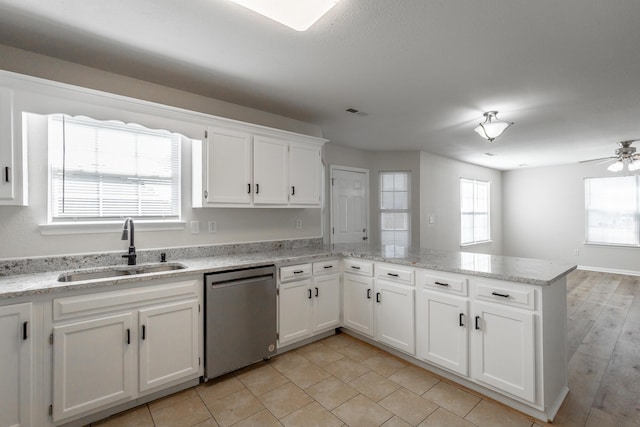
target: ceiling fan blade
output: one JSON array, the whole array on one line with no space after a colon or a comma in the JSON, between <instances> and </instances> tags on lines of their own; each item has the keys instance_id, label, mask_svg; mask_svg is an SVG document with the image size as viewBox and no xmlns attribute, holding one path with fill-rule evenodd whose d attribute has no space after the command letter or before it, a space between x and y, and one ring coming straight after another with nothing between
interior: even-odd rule
<instances>
[{"instance_id":1,"label":"ceiling fan blade","mask_svg":"<svg viewBox=\"0 0 640 427\"><path fill-rule=\"evenodd\" d=\"M619 158L617 156L613 156L611 157L607 157L594 159L586 160L579 161L579 163L584 163L600 161L611 160Z\"/></svg>"}]
</instances>

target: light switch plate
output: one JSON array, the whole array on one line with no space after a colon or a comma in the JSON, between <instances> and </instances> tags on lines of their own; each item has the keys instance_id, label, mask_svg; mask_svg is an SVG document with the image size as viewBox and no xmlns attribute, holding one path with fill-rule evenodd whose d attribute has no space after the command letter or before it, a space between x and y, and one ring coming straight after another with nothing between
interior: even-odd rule
<instances>
[{"instance_id":1,"label":"light switch plate","mask_svg":"<svg viewBox=\"0 0 640 427\"><path fill-rule=\"evenodd\" d=\"M190 224L190 229L192 234L198 234L200 231L200 222L198 221L191 221Z\"/></svg>"}]
</instances>

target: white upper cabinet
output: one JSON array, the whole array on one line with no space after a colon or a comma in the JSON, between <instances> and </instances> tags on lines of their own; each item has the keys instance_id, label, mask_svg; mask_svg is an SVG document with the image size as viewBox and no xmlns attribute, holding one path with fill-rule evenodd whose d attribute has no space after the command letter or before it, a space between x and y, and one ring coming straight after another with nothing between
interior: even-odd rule
<instances>
[{"instance_id":1,"label":"white upper cabinet","mask_svg":"<svg viewBox=\"0 0 640 427\"><path fill-rule=\"evenodd\" d=\"M283 205L288 204L288 196L287 192L288 184L288 142L281 140L259 136L255 136L253 142L253 159L254 181L253 198L254 204Z\"/></svg>"},{"instance_id":2,"label":"white upper cabinet","mask_svg":"<svg viewBox=\"0 0 640 427\"><path fill-rule=\"evenodd\" d=\"M15 116L13 97L13 90L0 86L0 205L28 205L27 181L26 144L21 134L20 117Z\"/></svg>"},{"instance_id":3,"label":"white upper cabinet","mask_svg":"<svg viewBox=\"0 0 640 427\"><path fill-rule=\"evenodd\" d=\"M284 132L280 136L276 130L268 134L253 134L250 127L245 128L239 125L237 129L229 127L220 128L209 127L203 141L192 141L192 166L193 172L192 193L193 207L320 207L320 199L322 178L321 147L323 141L315 138L294 135ZM296 137L310 139L297 142Z\"/></svg>"},{"instance_id":4,"label":"white upper cabinet","mask_svg":"<svg viewBox=\"0 0 640 427\"><path fill-rule=\"evenodd\" d=\"M322 171L321 154L321 147L306 145L292 143L290 146L289 157L290 185L289 192L291 205L297 205L320 206L320 201Z\"/></svg>"}]
</instances>

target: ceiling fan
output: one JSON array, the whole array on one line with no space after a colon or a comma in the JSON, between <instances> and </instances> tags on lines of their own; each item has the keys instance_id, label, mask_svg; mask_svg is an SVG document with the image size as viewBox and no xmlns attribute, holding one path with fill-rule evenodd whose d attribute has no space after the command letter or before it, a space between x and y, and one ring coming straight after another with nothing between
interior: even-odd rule
<instances>
[{"instance_id":1,"label":"ceiling fan","mask_svg":"<svg viewBox=\"0 0 640 427\"><path fill-rule=\"evenodd\" d=\"M640 153L635 155L636 148L631 145L634 141L639 141L639 139L635 139L633 140L627 140L618 142L619 148L615 150L615 156L601 158L581 161L579 162L582 163L597 161L603 161L616 159L616 161L610 165L607 169L612 172L620 172L626 163L629 171L635 171L640 169Z\"/></svg>"}]
</instances>

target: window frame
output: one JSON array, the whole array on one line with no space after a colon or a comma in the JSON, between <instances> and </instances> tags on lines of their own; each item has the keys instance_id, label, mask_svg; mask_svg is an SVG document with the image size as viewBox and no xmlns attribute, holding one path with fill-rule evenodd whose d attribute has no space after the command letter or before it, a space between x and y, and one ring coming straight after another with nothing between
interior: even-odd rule
<instances>
[{"instance_id":1,"label":"window frame","mask_svg":"<svg viewBox=\"0 0 640 427\"><path fill-rule=\"evenodd\" d=\"M389 257L400 256L400 257L405 256L407 251L411 246L411 175L411 171L379 171L379 184L378 195L379 199L378 208L378 216L380 223L379 229L380 235L380 243L384 254ZM388 191L383 191L383 184L382 184L384 176L390 174L403 174L406 176L407 188L407 205L406 209L385 209L382 207L383 199L383 192L390 192ZM407 213L407 230L383 230L383 226L382 215L385 213ZM383 231L406 232L407 236L407 245L389 244L383 244L382 235ZM388 253L385 247L392 247L392 250ZM393 193L397 192L395 189Z\"/></svg>"},{"instance_id":2,"label":"window frame","mask_svg":"<svg viewBox=\"0 0 640 427\"><path fill-rule=\"evenodd\" d=\"M459 178L459 185L460 219L460 247L466 247L474 245L490 243L492 242L491 231L491 181L487 181L467 178ZM487 240L476 240L475 234L475 226L473 228L473 233L474 237L472 241L466 242L463 241L464 229L463 231L465 215L471 215L473 219L472 223L475 224L475 218L478 215L486 215ZM469 212L463 211L463 183L469 183L473 185L473 211ZM487 199L486 201L487 211L478 212L476 206L476 199L477 189L479 184L486 184L487 190Z\"/></svg>"},{"instance_id":3,"label":"window frame","mask_svg":"<svg viewBox=\"0 0 640 427\"><path fill-rule=\"evenodd\" d=\"M584 210L584 244L591 246L602 246L628 248L640 248L640 175L635 174L633 175L610 176L604 177L590 177L584 178L584 182L583 186L584 190L584 199L585 203ZM635 182L635 186L636 204L635 211L631 213L634 223L636 231L635 239L636 239L637 244L626 243L591 241L589 239L589 213L595 211L603 211L600 209L589 209L590 196L590 192L588 192L587 187L592 180L606 180L615 179L618 178L633 178Z\"/></svg>"}]
</instances>

